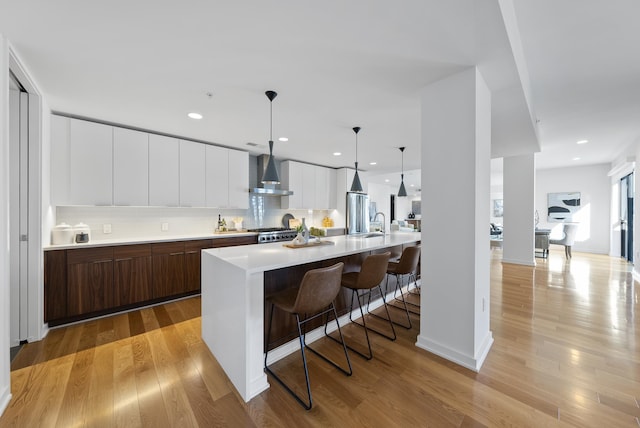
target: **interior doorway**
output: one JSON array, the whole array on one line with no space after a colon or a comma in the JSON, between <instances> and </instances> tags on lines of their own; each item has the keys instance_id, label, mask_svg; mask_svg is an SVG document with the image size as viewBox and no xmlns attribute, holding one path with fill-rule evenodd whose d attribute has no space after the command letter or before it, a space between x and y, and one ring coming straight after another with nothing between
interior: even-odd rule
<instances>
[{"instance_id":1,"label":"interior doorway","mask_svg":"<svg viewBox=\"0 0 640 428\"><path fill-rule=\"evenodd\" d=\"M634 193L634 173L632 172L620 180L620 223L621 237L620 241L621 245L621 257L625 258L631 263L633 263L633 243Z\"/></svg>"},{"instance_id":2,"label":"interior doorway","mask_svg":"<svg viewBox=\"0 0 640 428\"><path fill-rule=\"evenodd\" d=\"M28 335L28 288L29 266L28 242L29 234L29 94L12 73L10 79L9 127L10 141L9 153L10 159L10 169L9 173L10 191L9 217L10 227L9 239L10 257L10 347L15 347L27 341Z\"/></svg>"}]
</instances>

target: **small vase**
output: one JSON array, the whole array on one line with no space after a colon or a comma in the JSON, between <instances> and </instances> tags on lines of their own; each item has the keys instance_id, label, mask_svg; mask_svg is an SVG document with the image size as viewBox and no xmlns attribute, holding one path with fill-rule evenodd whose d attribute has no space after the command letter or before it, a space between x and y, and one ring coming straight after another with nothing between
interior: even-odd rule
<instances>
[{"instance_id":1,"label":"small vase","mask_svg":"<svg viewBox=\"0 0 640 428\"><path fill-rule=\"evenodd\" d=\"M303 245L306 243L303 236L301 232L297 234L298 235L294 238L293 243L295 245Z\"/></svg>"},{"instance_id":2,"label":"small vase","mask_svg":"<svg viewBox=\"0 0 640 428\"><path fill-rule=\"evenodd\" d=\"M305 220L305 218L302 218L302 222L301 227L302 225L302 231L301 233L305 243L307 243L309 240L309 230L306 225Z\"/></svg>"}]
</instances>

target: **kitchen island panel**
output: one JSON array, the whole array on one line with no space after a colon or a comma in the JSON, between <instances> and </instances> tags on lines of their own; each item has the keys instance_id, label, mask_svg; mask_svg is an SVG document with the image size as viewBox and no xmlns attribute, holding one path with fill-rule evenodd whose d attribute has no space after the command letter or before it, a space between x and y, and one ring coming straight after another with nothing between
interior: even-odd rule
<instances>
[{"instance_id":1,"label":"kitchen island panel","mask_svg":"<svg viewBox=\"0 0 640 428\"><path fill-rule=\"evenodd\" d=\"M244 400L248 401L269 387L262 360L263 326L262 316L264 301L263 276L261 272L250 274L234 265L209 255L208 250L203 252L202 276L203 275L201 300L202 308L202 337Z\"/></svg>"}]
</instances>

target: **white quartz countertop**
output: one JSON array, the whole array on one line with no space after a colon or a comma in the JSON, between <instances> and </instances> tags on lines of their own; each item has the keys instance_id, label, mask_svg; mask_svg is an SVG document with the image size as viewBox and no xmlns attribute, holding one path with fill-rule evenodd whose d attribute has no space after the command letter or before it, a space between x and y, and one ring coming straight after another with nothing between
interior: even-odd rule
<instances>
[{"instance_id":1,"label":"white quartz countertop","mask_svg":"<svg viewBox=\"0 0 640 428\"><path fill-rule=\"evenodd\" d=\"M236 233L230 232L224 233L197 234L187 235L167 235L149 236L137 238L127 238L113 239L93 240L87 243L79 243L43 246L43 251L52 250L72 249L111 246L141 244L167 242L188 240L209 239L226 238L246 236L255 236L256 232L240 232Z\"/></svg>"},{"instance_id":2,"label":"white quartz countertop","mask_svg":"<svg viewBox=\"0 0 640 428\"><path fill-rule=\"evenodd\" d=\"M346 235L322 238L323 241L331 241L335 245L324 245L312 247L296 248L285 247L283 242L279 242L247 246L218 248L203 250L203 252L242 269L249 273L266 271L349 255L382 248L413 243L421 240L421 232L394 232L383 236L374 237L354 236Z\"/></svg>"}]
</instances>

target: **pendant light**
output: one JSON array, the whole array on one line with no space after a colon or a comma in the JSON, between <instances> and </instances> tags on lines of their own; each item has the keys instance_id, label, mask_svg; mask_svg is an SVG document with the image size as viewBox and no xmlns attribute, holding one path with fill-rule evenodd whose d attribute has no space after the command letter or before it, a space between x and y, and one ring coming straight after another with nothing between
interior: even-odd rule
<instances>
[{"instance_id":1,"label":"pendant light","mask_svg":"<svg viewBox=\"0 0 640 428\"><path fill-rule=\"evenodd\" d=\"M399 150L401 151L402 155L402 163L401 178L401 182L399 190L397 196L400 197L406 197L407 195L403 179L404 178L403 167L403 156L405 148L406 147L400 147Z\"/></svg>"},{"instance_id":2,"label":"pendant light","mask_svg":"<svg viewBox=\"0 0 640 428\"><path fill-rule=\"evenodd\" d=\"M273 123L272 114L272 103L273 99L277 96L277 92L269 90L265 92L266 96L270 101L270 129L269 152L269 159L261 181L264 184L279 184L280 182L279 176L275 166L275 163L273 155L273 148L272 127Z\"/></svg>"},{"instance_id":3,"label":"pendant light","mask_svg":"<svg viewBox=\"0 0 640 428\"><path fill-rule=\"evenodd\" d=\"M358 138L357 138L359 130L362 128L358 127L354 127L353 130L356 136L356 148L355 169L355 173L351 188L351 192L363 192L363 188L359 177L358 170L358 155L357 157L358 149Z\"/></svg>"}]
</instances>

